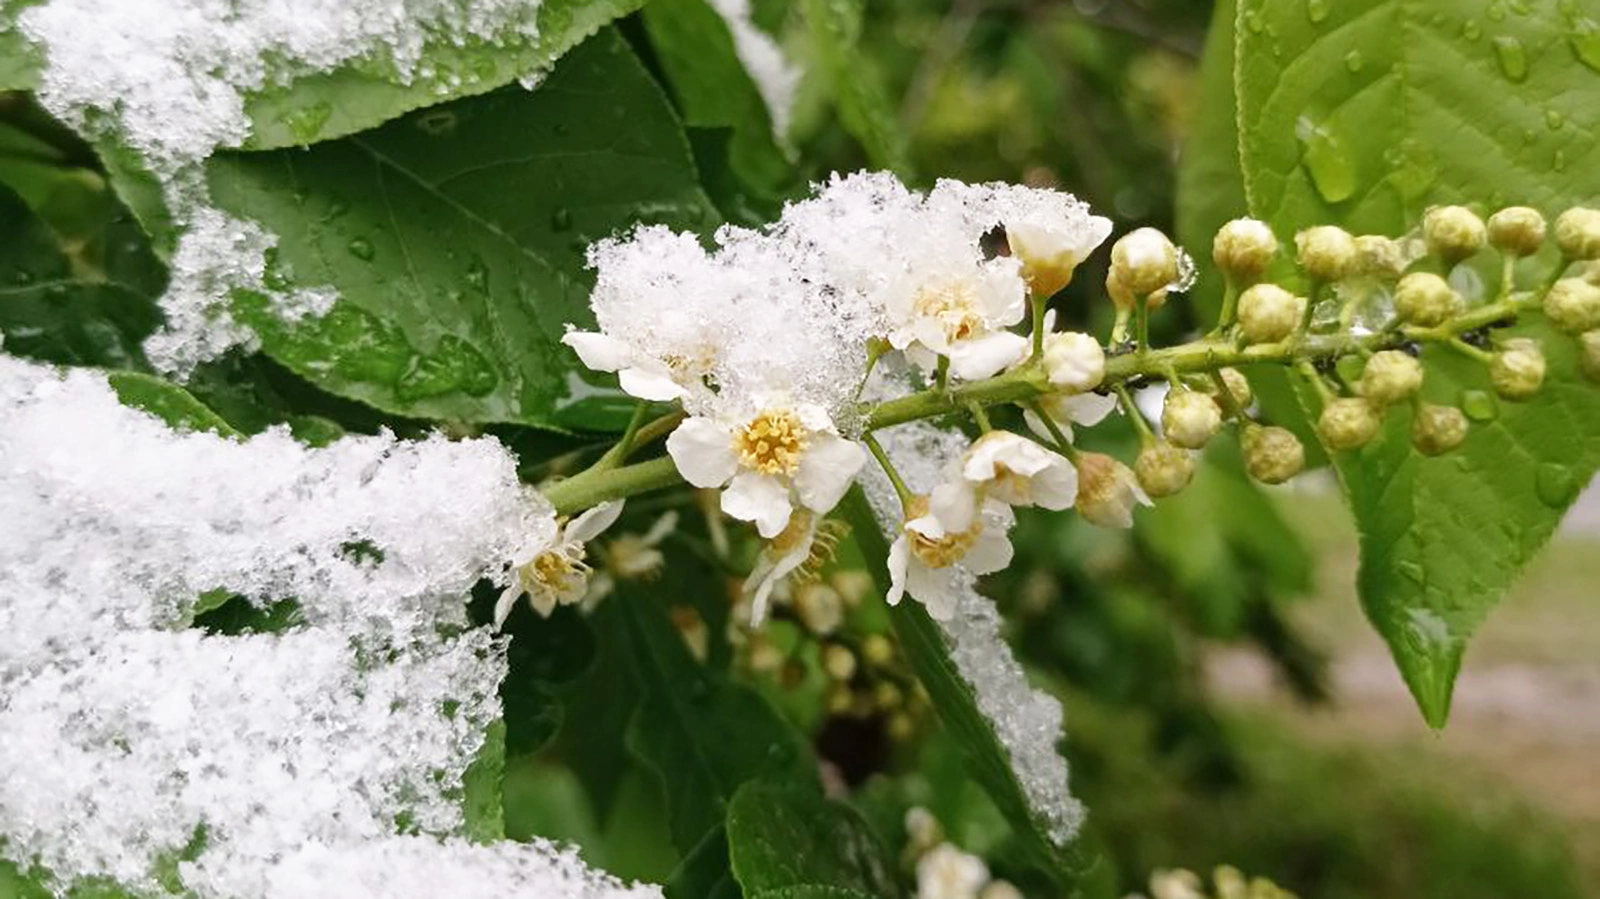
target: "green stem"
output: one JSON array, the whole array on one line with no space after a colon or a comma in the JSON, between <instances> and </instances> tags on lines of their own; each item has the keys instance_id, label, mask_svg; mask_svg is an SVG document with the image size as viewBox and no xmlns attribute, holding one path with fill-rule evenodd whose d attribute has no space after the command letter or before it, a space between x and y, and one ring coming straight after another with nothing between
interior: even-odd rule
<instances>
[{"instance_id":1,"label":"green stem","mask_svg":"<svg viewBox=\"0 0 1600 899\"><path fill-rule=\"evenodd\" d=\"M1032 296L1032 357L1037 358L1042 357L1045 334L1044 325L1045 315L1049 297L1036 294Z\"/></svg>"},{"instance_id":2,"label":"green stem","mask_svg":"<svg viewBox=\"0 0 1600 899\"><path fill-rule=\"evenodd\" d=\"M974 402L968 403L968 408L979 427L981 432L986 434L993 430L992 426L986 412L981 404Z\"/></svg>"},{"instance_id":3,"label":"green stem","mask_svg":"<svg viewBox=\"0 0 1600 899\"><path fill-rule=\"evenodd\" d=\"M909 490L891 461L875 437L870 432L863 435L863 440L894 488L904 508L909 509L915 495Z\"/></svg>"},{"instance_id":4,"label":"green stem","mask_svg":"<svg viewBox=\"0 0 1600 899\"><path fill-rule=\"evenodd\" d=\"M1234 278L1228 277L1225 282L1225 288L1217 325L1210 336L1219 336L1227 332L1234 322L1240 290Z\"/></svg>"},{"instance_id":5,"label":"green stem","mask_svg":"<svg viewBox=\"0 0 1600 899\"><path fill-rule=\"evenodd\" d=\"M1049 433L1056 445L1056 449L1064 456L1076 465L1081 454L1071 441L1037 401L1029 401L1024 405L1038 418Z\"/></svg>"},{"instance_id":6,"label":"green stem","mask_svg":"<svg viewBox=\"0 0 1600 899\"><path fill-rule=\"evenodd\" d=\"M950 361L949 357L941 355L938 359L936 373L935 384L936 390L942 393L949 393L948 381Z\"/></svg>"},{"instance_id":7,"label":"green stem","mask_svg":"<svg viewBox=\"0 0 1600 899\"><path fill-rule=\"evenodd\" d=\"M1447 347L1466 357L1487 365L1492 363L1494 359L1493 354L1467 343L1459 338L1453 337L1444 343Z\"/></svg>"},{"instance_id":8,"label":"green stem","mask_svg":"<svg viewBox=\"0 0 1600 899\"><path fill-rule=\"evenodd\" d=\"M1320 403L1325 407L1337 398L1313 363L1307 359L1300 359L1295 362L1294 367L1296 372L1313 387L1318 396Z\"/></svg>"},{"instance_id":9,"label":"green stem","mask_svg":"<svg viewBox=\"0 0 1600 899\"><path fill-rule=\"evenodd\" d=\"M557 513L564 515L592 507L604 502L674 485L682 481L671 457L661 457L644 462L608 469L592 468L573 477L551 484L542 490L546 498L554 507Z\"/></svg>"},{"instance_id":10,"label":"green stem","mask_svg":"<svg viewBox=\"0 0 1600 899\"><path fill-rule=\"evenodd\" d=\"M1227 417L1243 422L1246 418L1245 410L1240 408L1232 391L1222 374L1220 369L1213 369L1208 374L1218 393L1217 399Z\"/></svg>"},{"instance_id":11,"label":"green stem","mask_svg":"<svg viewBox=\"0 0 1600 899\"><path fill-rule=\"evenodd\" d=\"M648 403L642 401L637 403L624 432L619 439L595 464L595 468L606 469L613 468L620 464L632 451L636 437L649 408Z\"/></svg>"},{"instance_id":12,"label":"green stem","mask_svg":"<svg viewBox=\"0 0 1600 899\"><path fill-rule=\"evenodd\" d=\"M1149 302L1147 298L1136 302L1135 317L1135 336L1137 352L1142 355L1150 349L1149 326Z\"/></svg>"},{"instance_id":13,"label":"green stem","mask_svg":"<svg viewBox=\"0 0 1600 899\"><path fill-rule=\"evenodd\" d=\"M1125 414L1132 424L1140 439L1142 446L1149 447L1156 443L1157 439L1152 429L1125 384L1118 383L1114 386L1113 390ZM1180 389L1173 385L1172 389Z\"/></svg>"}]
</instances>

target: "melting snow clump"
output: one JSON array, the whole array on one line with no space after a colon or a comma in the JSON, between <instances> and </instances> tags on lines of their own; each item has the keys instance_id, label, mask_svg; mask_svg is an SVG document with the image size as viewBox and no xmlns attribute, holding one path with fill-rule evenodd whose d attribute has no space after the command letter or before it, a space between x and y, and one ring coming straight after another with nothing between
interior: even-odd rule
<instances>
[{"instance_id":1,"label":"melting snow clump","mask_svg":"<svg viewBox=\"0 0 1600 899\"><path fill-rule=\"evenodd\" d=\"M775 40L753 23L750 0L709 0L710 4L725 20L733 38L736 53L761 95L768 109L775 135L781 140L787 135L794 108L798 87L803 73L788 60Z\"/></svg>"}]
</instances>

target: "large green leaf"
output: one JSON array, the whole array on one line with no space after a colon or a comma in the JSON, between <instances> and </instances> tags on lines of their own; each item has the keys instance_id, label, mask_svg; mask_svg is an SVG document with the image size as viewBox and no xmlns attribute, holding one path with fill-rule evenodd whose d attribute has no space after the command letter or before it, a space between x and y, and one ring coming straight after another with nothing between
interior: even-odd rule
<instances>
[{"instance_id":1,"label":"large green leaf","mask_svg":"<svg viewBox=\"0 0 1600 899\"><path fill-rule=\"evenodd\" d=\"M1009 754L993 723L981 709L972 688L960 674L944 634L918 601L903 601L888 611L903 652L930 696L943 724L963 750L973 777L983 786L1037 863L1065 890L1077 878L1080 864L1074 853L1051 842L1049 819L1043 810L1034 808L1009 759ZM887 569L888 543L866 496L858 485L848 492L838 511L847 521L880 592L888 592Z\"/></svg>"},{"instance_id":2,"label":"large green leaf","mask_svg":"<svg viewBox=\"0 0 1600 899\"><path fill-rule=\"evenodd\" d=\"M1335 223L1356 231L1399 235L1415 227L1426 206L1439 203L1528 204L1550 213L1599 198L1600 147L1591 126L1600 97L1591 26L1574 3L1552 0L1495 6L1491 15L1445 0L1355 0L1290 4L1247 0L1238 11L1235 79L1242 168L1251 213L1272 223L1282 240L1312 224ZM1465 446L1445 457L1430 459L1411 451L1405 439L1409 415L1397 413L1375 445L1335 460L1361 532L1360 594L1369 617L1384 636L1428 722L1443 724L1467 639L1527 560L1540 548L1600 461L1600 394L1578 377L1571 342L1534 324L1517 331L1542 338L1552 366L1546 388L1530 403L1494 407L1480 366L1429 351L1426 393L1431 401L1463 404L1478 420Z\"/></svg>"},{"instance_id":3,"label":"large green leaf","mask_svg":"<svg viewBox=\"0 0 1600 899\"><path fill-rule=\"evenodd\" d=\"M817 76L827 80L835 99L841 123L862 146L871 165L876 168L891 170L906 180L913 176L907 139L899 124L878 72L860 45L864 3L860 0L801 0L798 4L804 15L819 70Z\"/></svg>"},{"instance_id":4,"label":"large green leaf","mask_svg":"<svg viewBox=\"0 0 1600 899\"><path fill-rule=\"evenodd\" d=\"M666 793L673 840L682 854L692 854L710 832L724 821L727 806L742 783L762 777L799 782L815 782L814 764L802 738L759 693L697 663L669 618L659 591L624 583L614 600L626 608L633 655L645 696L629 728L628 743L633 752L656 772Z\"/></svg>"},{"instance_id":5,"label":"large green leaf","mask_svg":"<svg viewBox=\"0 0 1600 899\"><path fill-rule=\"evenodd\" d=\"M892 862L864 820L850 807L826 799L813 787L753 780L739 788L728 810L727 835L732 867L747 895L760 896L774 890L804 886L854 890L863 895L890 899L902 893L894 878Z\"/></svg>"},{"instance_id":6,"label":"large green leaf","mask_svg":"<svg viewBox=\"0 0 1600 899\"><path fill-rule=\"evenodd\" d=\"M223 155L212 162L211 184L216 203L277 233L276 275L300 287L332 286L342 297L326 317L283 322L259 298L241 297L238 314L259 331L267 353L326 390L396 413L420 417L582 427L614 427L619 405L579 378L575 357L557 342L567 322L592 323L583 255L587 243L643 220L689 229L713 225L717 216L701 190L681 125L658 87L618 35L607 30L565 58L537 92L515 88L426 110L368 133L302 150Z\"/></svg>"},{"instance_id":7,"label":"large green leaf","mask_svg":"<svg viewBox=\"0 0 1600 899\"><path fill-rule=\"evenodd\" d=\"M182 387L154 376L138 372L116 371L107 374L108 382L122 404L140 409L160 419L173 428L197 431L211 431L221 436L232 437L240 436L237 431L216 413Z\"/></svg>"}]
</instances>

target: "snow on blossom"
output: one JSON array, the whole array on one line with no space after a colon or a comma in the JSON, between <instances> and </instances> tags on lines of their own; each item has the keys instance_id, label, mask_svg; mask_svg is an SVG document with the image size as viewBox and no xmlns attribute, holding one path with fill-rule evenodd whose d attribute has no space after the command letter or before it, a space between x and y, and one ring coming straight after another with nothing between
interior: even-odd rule
<instances>
[{"instance_id":1,"label":"snow on blossom","mask_svg":"<svg viewBox=\"0 0 1600 899\"><path fill-rule=\"evenodd\" d=\"M405 0L342 0L116 0L45 0L16 15L17 30L42 49L45 62L37 93L42 105L73 128L129 148L161 184L163 197L178 231L170 283L160 302L167 324L147 341L146 354L159 369L182 374L236 345L252 346L254 335L228 312L229 293L245 289L270 298L286 319L331 305L329 290L271 290L262 280L266 252L276 240L250 223L223 214L211 205L201 163L219 148L240 146L250 135L247 95L292 82L295 77L354 63L401 84L426 83L447 90L460 84L460 72L434 71L424 60L424 48L433 41L459 45L471 39L502 48L537 38L540 0Z\"/></svg>"},{"instance_id":2,"label":"snow on blossom","mask_svg":"<svg viewBox=\"0 0 1600 899\"><path fill-rule=\"evenodd\" d=\"M1001 634L1002 619L994 603L976 591L976 575L960 571L950 585L954 593L952 615L936 622L947 643L957 670L974 692L978 706L1007 750L1012 768L1032 809L1047 823L1049 836L1059 847L1069 844L1083 823L1084 807L1069 791L1067 763L1054 748L1062 736L1064 716L1060 703L1049 694L1032 686ZM959 460L969 445L965 435L919 422L884 430L880 435L882 445L911 490L928 493L948 478L952 463ZM892 540L905 520L899 498L885 475L873 468L862 480L880 524Z\"/></svg>"},{"instance_id":3,"label":"snow on blossom","mask_svg":"<svg viewBox=\"0 0 1600 899\"><path fill-rule=\"evenodd\" d=\"M494 439L401 441L388 434L344 438L324 448L306 448L278 429L247 440L179 430L119 403L102 373L60 370L0 355L0 645L0 855L45 877L58 895L89 878L105 878L142 893L161 893L156 866L174 860L185 889L199 897L433 896L419 870L459 872L450 892L461 895L533 893L562 899L637 895L546 847L469 847L461 841L463 779L499 712L498 686L506 671L503 640L466 619L465 595L480 578L504 579L507 559L556 527L550 504L517 481L515 459ZM293 601L298 622L278 632L228 635L188 627L200 595L236 593L259 607ZM418 835L396 837L401 821Z\"/></svg>"}]
</instances>

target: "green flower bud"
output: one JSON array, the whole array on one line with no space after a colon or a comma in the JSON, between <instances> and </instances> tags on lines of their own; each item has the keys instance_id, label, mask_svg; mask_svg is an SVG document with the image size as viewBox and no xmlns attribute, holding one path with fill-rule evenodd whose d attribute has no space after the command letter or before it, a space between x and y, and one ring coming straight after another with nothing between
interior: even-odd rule
<instances>
[{"instance_id":1,"label":"green flower bud","mask_svg":"<svg viewBox=\"0 0 1600 899\"><path fill-rule=\"evenodd\" d=\"M802 585L795 591L793 601L795 609L803 625L814 634L824 636L833 633L843 623L844 611L843 598L831 586L821 582L813 582Z\"/></svg>"},{"instance_id":2,"label":"green flower bud","mask_svg":"<svg viewBox=\"0 0 1600 899\"><path fill-rule=\"evenodd\" d=\"M1492 383L1499 396L1507 400L1516 401L1529 399L1539 391L1546 373L1546 362L1538 343L1532 339L1521 338L1508 341L1500 351L1495 354L1489 368Z\"/></svg>"},{"instance_id":3,"label":"green flower bud","mask_svg":"<svg viewBox=\"0 0 1600 899\"><path fill-rule=\"evenodd\" d=\"M1266 484L1280 484L1302 471L1305 463L1304 447L1293 433L1281 427L1252 425L1245 433L1242 441L1247 469L1252 477Z\"/></svg>"},{"instance_id":4,"label":"green flower bud","mask_svg":"<svg viewBox=\"0 0 1600 899\"><path fill-rule=\"evenodd\" d=\"M1222 412L1216 401L1204 393L1181 389L1172 389L1166 396L1162 414L1162 426L1165 438L1178 447L1193 449L1202 448L1220 429L1222 421Z\"/></svg>"},{"instance_id":5,"label":"green flower bud","mask_svg":"<svg viewBox=\"0 0 1600 899\"><path fill-rule=\"evenodd\" d=\"M824 647L822 654L822 667L831 679L838 681L849 681L854 675L857 669L857 660L855 655L848 647L838 644L830 644Z\"/></svg>"},{"instance_id":6,"label":"green flower bud","mask_svg":"<svg viewBox=\"0 0 1600 899\"><path fill-rule=\"evenodd\" d=\"M1172 241L1162 232L1153 228L1145 227L1126 234L1113 245L1111 256L1111 275L1136 296L1145 296L1179 280L1179 253Z\"/></svg>"},{"instance_id":7,"label":"green flower bud","mask_svg":"<svg viewBox=\"0 0 1600 899\"><path fill-rule=\"evenodd\" d=\"M1431 208L1425 213L1423 223L1423 236L1430 250L1442 258L1449 267L1479 252L1483 247L1487 238L1486 228L1482 219L1468 208L1461 206L1441 206Z\"/></svg>"},{"instance_id":8,"label":"green flower bud","mask_svg":"<svg viewBox=\"0 0 1600 899\"><path fill-rule=\"evenodd\" d=\"M1105 287L1107 294L1117 309L1123 311L1133 311L1137 298L1134 292L1121 280L1117 269L1113 267L1109 271L1106 278Z\"/></svg>"},{"instance_id":9,"label":"green flower bud","mask_svg":"<svg viewBox=\"0 0 1600 899\"><path fill-rule=\"evenodd\" d=\"M1556 243L1563 255L1572 260L1590 261L1600 259L1600 210L1581 207L1576 207L1563 212L1556 221L1554 230Z\"/></svg>"},{"instance_id":10,"label":"green flower bud","mask_svg":"<svg viewBox=\"0 0 1600 899\"><path fill-rule=\"evenodd\" d=\"M1305 312L1306 300L1274 284L1262 283L1246 289L1239 297L1237 316L1239 327L1246 341L1250 343L1269 343L1282 340L1294 332Z\"/></svg>"},{"instance_id":11,"label":"green flower bud","mask_svg":"<svg viewBox=\"0 0 1600 899\"><path fill-rule=\"evenodd\" d=\"M1535 254L1543 243L1546 235L1546 221L1538 210L1528 207L1509 207L1492 214L1487 223L1488 240L1495 248L1508 255L1521 257Z\"/></svg>"},{"instance_id":12,"label":"green flower bud","mask_svg":"<svg viewBox=\"0 0 1600 899\"><path fill-rule=\"evenodd\" d=\"M1323 410L1317 425L1319 436L1331 450L1350 450L1359 448L1370 442L1376 435L1382 422L1381 407L1364 398L1345 398L1334 399Z\"/></svg>"},{"instance_id":13,"label":"green flower bud","mask_svg":"<svg viewBox=\"0 0 1600 899\"><path fill-rule=\"evenodd\" d=\"M1463 442L1468 433L1469 425L1466 416L1456 407L1424 404L1417 411L1413 420L1412 441L1417 450L1428 456L1436 456L1452 450Z\"/></svg>"},{"instance_id":14,"label":"green flower bud","mask_svg":"<svg viewBox=\"0 0 1600 899\"><path fill-rule=\"evenodd\" d=\"M862 642L861 653L869 664L879 667L887 666L894 659L894 646L888 638L880 634L870 634Z\"/></svg>"},{"instance_id":15,"label":"green flower bud","mask_svg":"<svg viewBox=\"0 0 1600 899\"><path fill-rule=\"evenodd\" d=\"M1179 492L1189 484L1194 476L1196 465L1190 453L1167 442L1159 442L1143 450L1136 460L1134 471L1140 486L1149 496L1157 498L1170 496Z\"/></svg>"},{"instance_id":16,"label":"green flower bud","mask_svg":"<svg viewBox=\"0 0 1600 899\"><path fill-rule=\"evenodd\" d=\"M1461 298L1442 277L1431 273L1419 272L1406 275L1400 280L1395 292L1396 311L1402 320L1408 323L1424 327L1434 327L1448 320L1458 313L1464 304Z\"/></svg>"},{"instance_id":17,"label":"green flower bud","mask_svg":"<svg viewBox=\"0 0 1600 899\"><path fill-rule=\"evenodd\" d=\"M1297 254L1301 266L1311 277L1326 281L1339 281L1355 273L1359 257L1354 238L1347 231L1335 226L1316 226L1300 232L1296 235Z\"/></svg>"},{"instance_id":18,"label":"green flower bud","mask_svg":"<svg viewBox=\"0 0 1600 899\"><path fill-rule=\"evenodd\" d=\"M1388 405L1409 399L1420 389L1424 375L1420 362L1406 353L1398 350L1387 350L1376 353L1368 360L1360 381L1360 392L1364 398L1382 405Z\"/></svg>"},{"instance_id":19,"label":"green flower bud","mask_svg":"<svg viewBox=\"0 0 1600 899\"><path fill-rule=\"evenodd\" d=\"M1600 287L1590 283L1582 278L1563 278L1555 283L1546 295L1543 304L1544 313L1558 329L1570 334L1580 334L1600 327Z\"/></svg>"},{"instance_id":20,"label":"green flower bud","mask_svg":"<svg viewBox=\"0 0 1600 899\"><path fill-rule=\"evenodd\" d=\"M1407 263L1398 243L1390 238L1379 235L1361 235L1354 239L1357 252L1356 273L1386 279L1399 278L1405 271Z\"/></svg>"},{"instance_id":21,"label":"green flower bud","mask_svg":"<svg viewBox=\"0 0 1600 899\"><path fill-rule=\"evenodd\" d=\"M1256 219L1242 218L1228 222L1217 232L1213 246L1213 257L1219 269L1236 281L1253 282L1265 272L1278 250L1278 242L1269 225Z\"/></svg>"},{"instance_id":22,"label":"green flower bud","mask_svg":"<svg viewBox=\"0 0 1600 899\"><path fill-rule=\"evenodd\" d=\"M1580 365L1585 375L1592 380L1600 381L1600 330L1586 332L1579 337L1580 357Z\"/></svg>"}]
</instances>

